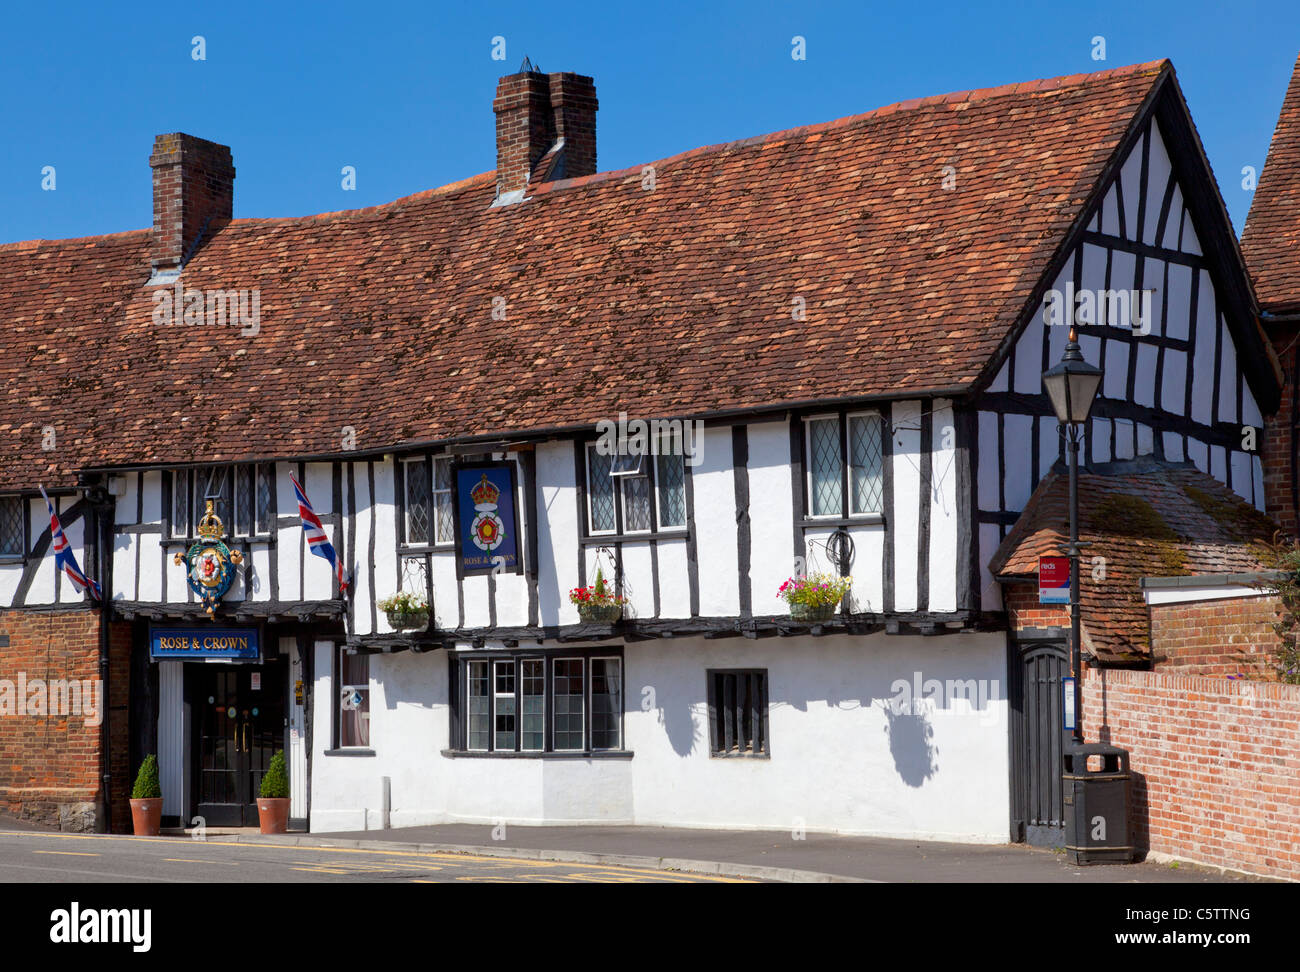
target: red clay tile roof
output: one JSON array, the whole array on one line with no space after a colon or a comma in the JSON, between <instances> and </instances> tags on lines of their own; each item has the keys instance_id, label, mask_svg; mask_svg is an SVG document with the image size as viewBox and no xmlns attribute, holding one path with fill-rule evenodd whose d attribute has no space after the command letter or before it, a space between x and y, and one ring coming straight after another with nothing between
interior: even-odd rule
<instances>
[{"instance_id":1,"label":"red clay tile roof","mask_svg":"<svg viewBox=\"0 0 1300 972\"><path fill-rule=\"evenodd\" d=\"M1242 238L1242 249L1261 308L1278 313L1300 310L1300 60L1298 56L1268 152L1264 169L1260 176Z\"/></svg>"},{"instance_id":2,"label":"red clay tile roof","mask_svg":"<svg viewBox=\"0 0 1300 972\"><path fill-rule=\"evenodd\" d=\"M493 208L493 173L375 208L306 218L237 220L216 228L184 271L187 288L260 291L261 332L249 338L234 328L153 325L146 231L106 239L0 245L0 353L7 392L0 410L0 489L87 465L206 461L335 454L345 425L355 427L358 449L585 425L616 416L670 417L819 400L967 388L1003 340L1145 100L1172 67L1164 61L1096 73L915 100L838 121L694 151L655 163L655 189L643 189L643 167L544 184L523 204ZM58 430L59 451L41 452L40 429ZM791 319L797 297L807 301L807 321ZM941 188L948 165L956 167L957 189ZM496 297L506 300L506 321L491 318Z\"/></svg>"},{"instance_id":3,"label":"red clay tile roof","mask_svg":"<svg viewBox=\"0 0 1300 972\"><path fill-rule=\"evenodd\" d=\"M1132 661L1149 655L1149 619L1140 584L1140 578L1255 572L1264 568L1253 549L1254 542L1271 540L1277 526L1217 480L1188 463L1174 464L1145 459L1099 466L1096 471L1081 470L1079 481L1080 540L1092 544L1084 549L1080 580L1084 644L1104 662ZM995 577L1010 581L1037 578L1039 556L1065 556L1068 539L1068 475L1059 465L1041 480L1020 518L1000 546L988 566ZM1093 557L1105 557L1105 577L1099 581L1093 576Z\"/></svg>"}]
</instances>

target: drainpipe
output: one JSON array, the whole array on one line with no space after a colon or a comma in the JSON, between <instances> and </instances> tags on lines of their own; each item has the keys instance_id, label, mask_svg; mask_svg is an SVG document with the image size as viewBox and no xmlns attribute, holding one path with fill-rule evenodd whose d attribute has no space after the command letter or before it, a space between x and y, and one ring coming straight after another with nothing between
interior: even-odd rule
<instances>
[{"instance_id":1,"label":"drainpipe","mask_svg":"<svg viewBox=\"0 0 1300 972\"><path fill-rule=\"evenodd\" d=\"M105 832L112 834L111 706L110 663L110 640L109 623L112 594L109 552L112 540L115 500L101 482L87 489L86 497L91 506L97 539L96 546L97 571L96 578L101 588L99 636L99 675L103 688L103 709L101 723L101 791L103 795Z\"/></svg>"}]
</instances>

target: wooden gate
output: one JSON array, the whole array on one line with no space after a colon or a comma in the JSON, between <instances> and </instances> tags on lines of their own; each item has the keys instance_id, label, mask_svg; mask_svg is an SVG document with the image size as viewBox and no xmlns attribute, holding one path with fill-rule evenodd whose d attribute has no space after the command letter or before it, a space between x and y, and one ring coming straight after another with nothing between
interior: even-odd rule
<instances>
[{"instance_id":1,"label":"wooden gate","mask_svg":"<svg viewBox=\"0 0 1300 972\"><path fill-rule=\"evenodd\" d=\"M1025 642L1011 645L1010 671L1012 708L1011 721L1011 744L1012 839L1038 846L1056 847L1064 845L1064 814L1062 776L1063 746L1066 734L1063 728L1062 680L1069 670L1067 647L1063 640Z\"/></svg>"}]
</instances>

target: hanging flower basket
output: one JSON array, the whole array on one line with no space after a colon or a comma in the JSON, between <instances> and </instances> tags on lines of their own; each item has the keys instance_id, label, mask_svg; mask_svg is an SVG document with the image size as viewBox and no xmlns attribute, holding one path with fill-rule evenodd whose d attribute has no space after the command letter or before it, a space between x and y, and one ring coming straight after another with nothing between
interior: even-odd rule
<instances>
[{"instance_id":1,"label":"hanging flower basket","mask_svg":"<svg viewBox=\"0 0 1300 972\"><path fill-rule=\"evenodd\" d=\"M386 614L389 625L396 630L426 629L428 625L429 616L427 610L421 611L388 611Z\"/></svg>"},{"instance_id":2,"label":"hanging flower basket","mask_svg":"<svg viewBox=\"0 0 1300 972\"><path fill-rule=\"evenodd\" d=\"M622 603L585 603L579 602L577 606L579 615L582 621L590 623L612 623L618 621L622 615L623 607Z\"/></svg>"},{"instance_id":3,"label":"hanging flower basket","mask_svg":"<svg viewBox=\"0 0 1300 972\"><path fill-rule=\"evenodd\" d=\"M377 606L385 612L389 625L395 630L422 630L428 627L429 613L427 602L422 595L410 592L400 592L392 596L385 598L377 602Z\"/></svg>"},{"instance_id":4,"label":"hanging flower basket","mask_svg":"<svg viewBox=\"0 0 1300 972\"><path fill-rule=\"evenodd\" d=\"M813 605L793 602L790 606L790 614L792 621L823 622L831 620L835 616L836 607L835 603Z\"/></svg>"},{"instance_id":5,"label":"hanging flower basket","mask_svg":"<svg viewBox=\"0 0 1300 972\"><path fill-rule=\"evenodd\" d=\"M594 585L572 589L569 594L570 600L577 608L580 619L585 623L614 623L620 619L627 600L613 591L604 580L602 571L598 568Z\"/></svg>"},{"instance_id":6,"label":"hanging flower basket","mask_svg":"<svg viewBox=\"0 0 1300 972\"><path fill-rule=\"evenodd\" d=\"M778 595L789 604L791 620L812 623L824 622L832 619L838 606L851 589L852 578L826 574L815 574L804 577L789 578L778 590Z\"/></svg>"}]
</instances>

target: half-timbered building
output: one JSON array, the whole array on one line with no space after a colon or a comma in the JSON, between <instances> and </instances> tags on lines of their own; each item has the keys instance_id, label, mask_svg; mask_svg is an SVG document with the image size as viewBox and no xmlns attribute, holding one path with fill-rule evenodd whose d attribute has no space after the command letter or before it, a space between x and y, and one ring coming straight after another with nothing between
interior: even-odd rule
<instances>
[{"instance_id":1,"label":"half-timbered building","mask_svg":"<svg viewBox=\"0 0 1300 972\"><path fill-rule=\"evenodd\" d=\"M243 823L270 752L288 751L294 818L320 832L455 821L791 828L989 842L1023 838L1024 689L1025 642L1009 630L994 557L1063 452L1040 379L1077 324L1085 356L1106 370L1084 448L1090 466L1149 457L1264 510L1266 479L1255 437L1279 403L1279 382L1232 231L1170 64L1161 63L929 98L610 172L597 172L592 79L528 70L502 79L496 94L497 170L382 206L303 218L234 219L231 151L189 135L160 135L153 150L154 228L106 237L0 245L4 412L0 419L0 630L11 629L8 659L35 665L62 638L68 667L109 680L104 729L63 721L103 764L84 774L74 748L0 783L10 809L110 805L120 827L122 785L145 752L159 753L167 818ZM212 615L186 578L209 504L242 561ZM832 621L797 621L777 591L790 576L818 570L853 578ZM41 484L49 491L83 565L107 593L101 610L54 573ZM618 622L583 622L568 594L601 576L628 601ZM348 573L348 587L307 547L293 482L300 483ZM511 554L474 556L465 529L500 508ZM379 601L402 590L428 599L428 625L394 630ZM629 455L637 420L658 420L649 454Z\"/></svg>"}]
</instances>

